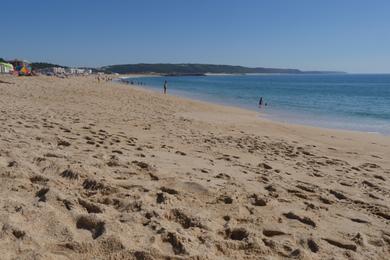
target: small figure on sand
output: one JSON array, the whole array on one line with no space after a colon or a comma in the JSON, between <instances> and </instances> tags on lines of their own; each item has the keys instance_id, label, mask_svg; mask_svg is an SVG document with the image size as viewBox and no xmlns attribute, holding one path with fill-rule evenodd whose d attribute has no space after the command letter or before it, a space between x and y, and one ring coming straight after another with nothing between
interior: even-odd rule
<instances>
[{"instance_id":1,"label":"small figure on sand","mask_svg":"<svg viewBox=\"0 0 390 260\"><path fill-rule=\"evenodd\" d=\"M263 104L263 97L260 97L258 105L260 109L261 108Z\"/></svg>"},{"instance_id":2,"label":"small figure on sand","mask_svg":"<svg viewBox=\"0 0 390 260\"><path fill-rule=\"evenodd\" d=\"M164 87L164 94L166 94L168 85L167 80L165 80L164 85L163 89Z\"/></svg>"}]
</instances>

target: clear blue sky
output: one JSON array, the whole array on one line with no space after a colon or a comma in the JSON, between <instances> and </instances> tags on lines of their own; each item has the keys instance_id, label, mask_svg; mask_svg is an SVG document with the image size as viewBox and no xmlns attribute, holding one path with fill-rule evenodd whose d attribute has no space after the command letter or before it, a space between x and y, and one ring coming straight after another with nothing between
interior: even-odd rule
<instances>
[{"instance_id":1,"label":"clear blue sky","mask_svg":"<svg viewBox=\"0 0 390 260\"><path fill-rule=\"evenodd\" d=\"M65 65L82 66L99 66L112 64L169 62L174 63L204 63L272 67L295 68L307 70L341 70L351 72L390 72L390 0L238 0L148 0L136 1L114 0L63 0L1 1L0 57L11 58L17 57L35 61L46 61Z\"/></svg>"}]
</instances>

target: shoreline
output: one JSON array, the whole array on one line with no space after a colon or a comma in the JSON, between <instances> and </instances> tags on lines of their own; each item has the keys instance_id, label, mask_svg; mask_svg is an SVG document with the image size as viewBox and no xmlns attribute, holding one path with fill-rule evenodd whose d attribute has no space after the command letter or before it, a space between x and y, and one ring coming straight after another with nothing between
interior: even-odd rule
<instances>
[{"instance_id":1,"label":"shoreline","mask_svg":"<svg viewBox=\"0 0 390 260\"><path fill-rule=\"evenodd\" d=\"M185 94L187 93L179 94L182 92L177 93L176 90L173 95L179 98L182 98L198 102L201 102L234 108L242 109L247 111L254 112L258 113L258 117L259 117L263 120L269 120L278 123L290 125L311 127L316 128L327 130L332 130L337 131L358 133L374 135L377 135L385 137L390 137L390 133L386 133L375 131L369 131L350 129L346 127L325 127L318 124L312 123L302 123L298 122L288 121L287 117L283 117L277 120L278 115L275 115L264 113L264 109L261 111L254 109L247 108L242 106L232 104L228 104L210 100L199 99L195 97L191 97L191 93ZM163 75L154 75L134 74L130 74L123 77L118 78L121 80L129 78L133 78L136 79L146 77L163 77ZM140 89L145 89L150 90L156 93L160 93L155 87L146 85L141 86L128 84L122 81L118 81L118 83L126 85ZM221 76L231 75L235 75L233 74L225 74ZM211 76L215 76L215 74L210 74Z\"/></svg>"}]
</instances>

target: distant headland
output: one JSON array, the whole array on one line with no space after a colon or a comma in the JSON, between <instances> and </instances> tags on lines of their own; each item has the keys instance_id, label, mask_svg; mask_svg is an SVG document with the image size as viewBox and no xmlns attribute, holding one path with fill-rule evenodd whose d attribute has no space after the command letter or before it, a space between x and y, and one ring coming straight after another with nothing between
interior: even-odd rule
<instances>
[{"instance_id":1,"label":"distant headland","mask_svg":"<svg viewBox=\"0 0 390 260\"><path fill-rule=\"evenodd\" d=\"M162 74L172 76L184 76L188 75L195 76L203 76L209 74L312 74L335 73L344 73L346 72L332 71L304 71L297 69L274 68L256 67L253 68L249 67L229 65L200 64L185 63L179 64L160 63L154 64L141 63L139 64L133 64L113 65L101 67L100 69L107 72L123 74L142 73L149 73Z\"/></svg>"}]
</instances>

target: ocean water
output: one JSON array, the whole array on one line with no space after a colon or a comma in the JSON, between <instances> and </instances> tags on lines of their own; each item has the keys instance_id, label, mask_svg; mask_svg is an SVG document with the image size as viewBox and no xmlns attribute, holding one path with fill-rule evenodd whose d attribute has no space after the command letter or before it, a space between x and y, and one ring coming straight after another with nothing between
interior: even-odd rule
<instances>
[{"instance_id":1,"label":"ocean water","mask_svg":"<svg viewBox=\"0 0 390 260\"><path fill-rule=\"evenodd\" d=\"M322 75L253 75L203 76L163 77L127 78L128 81L142 82L144 87L153 89L157 91L162 91L164 81L168 80L168 93L195 99L260 111L263 116L279 121L307 125L331 128L372 132L390 135L390 75L369 74L334 74ZM268 104L259 110L258 104L260 96Z\"/></svg>"}]
</instances>

